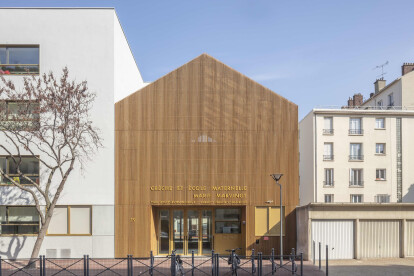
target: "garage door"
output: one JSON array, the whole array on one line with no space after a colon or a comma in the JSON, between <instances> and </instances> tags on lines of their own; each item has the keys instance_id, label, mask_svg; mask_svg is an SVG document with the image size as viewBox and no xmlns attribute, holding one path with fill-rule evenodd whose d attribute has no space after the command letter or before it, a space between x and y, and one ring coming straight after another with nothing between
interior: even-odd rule
<instances>
[{"instance_id":1,"label":"garage door","mask_svg":"<svg viewBox=\"0 0 414 276\"><path fill-rule=\"evenodd\" d=\"M406 221L407 237L406 235L407 241L407 245L406 243L407 249L407 256L414 256L414 221L410 221L408 220Z\"/></svg>"},{"instance_id":2,"label":"garage door","mask_svg":"<svg viewBox=\"0 0 414 276\"><path fill-rule=\"evenodd\" d=\"M399 241L400 233L400 221L380 220L361 220L359 226L360 224L360 246L361 258L383 258L394 257L398 258L400 255Z\"/></svg>"},{"instance_id":3,"label":"garage door","mask_svg":"<svg viewBox=\"0 0 414 276\"><path fill-rule=\"evenodd\" d=\"M320 241L322 250L321 255L322 259L325 259L326 245L328 245L329 259L350 259L354 258L354 224L353 220L312 220L312 240L315 241L315 255L317 260L319 255L318 246Z\"/></svg>"}]
</instances>

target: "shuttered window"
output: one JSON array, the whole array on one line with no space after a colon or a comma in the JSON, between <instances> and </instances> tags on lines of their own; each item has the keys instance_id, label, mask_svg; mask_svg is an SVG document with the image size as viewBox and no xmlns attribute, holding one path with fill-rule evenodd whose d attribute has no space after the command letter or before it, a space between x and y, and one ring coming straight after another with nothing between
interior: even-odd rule
<instances>
[{"instance_id":1,"label":"shuttered window","mask_svg":"<svg viewBox=\"0 0 414 276\"><path fill-rule=\"evenodd\" d=\"M280 207L255 207L255 236L280 236ZM284 229L286 229L285 224L285 218L283 221L283 236L285 236Z\"/></svg>"}]
</instances>

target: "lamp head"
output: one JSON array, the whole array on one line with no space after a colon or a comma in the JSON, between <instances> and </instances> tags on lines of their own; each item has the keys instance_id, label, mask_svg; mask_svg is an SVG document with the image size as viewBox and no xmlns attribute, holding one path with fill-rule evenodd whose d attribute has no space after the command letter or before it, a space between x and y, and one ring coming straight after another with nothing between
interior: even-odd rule
<instances>
[{"instance_id":1,"label":"lamp head","mask_svg":"<svg viewBox=\"0 0 414 276\"><path fill-rule=\"evenodd\" d=\"M277 183L283 175L284 174L271 174L272 177Z\"/></svg>"}]
</instances>

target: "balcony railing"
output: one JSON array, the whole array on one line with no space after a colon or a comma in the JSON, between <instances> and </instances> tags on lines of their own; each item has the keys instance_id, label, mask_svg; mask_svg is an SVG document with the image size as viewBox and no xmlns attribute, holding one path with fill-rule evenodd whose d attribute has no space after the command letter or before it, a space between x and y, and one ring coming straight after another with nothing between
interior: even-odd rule
<instances>
[{"instance_id":1,"label":"balcony railing","mask_svg":"<svg viewBox=\"0 0 414 276\"><path fill-rule=\"evenodd\" d=\"M364 132L363 129L349 129L349 135L363 135Z\"/></svg>"},{"instance_id":2,"label":"balcony railing","mask_svg":"<svg viewBox=\"0 0 414 276\"><path fill-rule=\"evenodd\" d=\"M326 186L333 187L334 185L334 181L328 180L330 181L323 181L323 185Z\"/></svg>"},{"instance_id":3,"label":"balcony railing","mask_svg":"<svg viewBox=\"0 0 414 276\"><path fill-rule=\"evenodd\" d=\"M334 160L334 155L323 155L323 160L325 161L329 161Z\"/></svg>"},{"instance_id":4,"label":"balcony railing","mask_svg":"<svg viewBox=\"0 0 414 276\"><path fill-rule=\"evenodd\" d=\"M326 135L333 135L334 133L334 129L323 129L323 134Z\"/></svg>"},{"instance_id":5,"label":"balcony railing","mask_svg":"<svg viewBox=\"0 0 414 276\"><path fill-rule=\"evenodd\" d=\"M349 184L350 187L363 187L364 185L364 181L357 181L353 180L355 181L350 181Z\"/></svg>"},{"instance_id":6,"label":"balcony railing","mask_svg":"<svg viewBox=\"0 0 414 276\"><path fill-rule=\"evenodd\" d=\"M375 198L375 202L378 203L389 203L390 201L390 195L377 195L373 198Z\"/></svg>"},{"instance_id":7,"label":"balcony railing","mask_svg":"<svg viewBox=\"0 0 414 276\"><path fill-rule=\"evenodd\" d=\"M349 160L352 161L363 161L364 159L364 155L349 155Z\"/></svg>"},{"instance_id":8,"label":"balcony railing","mask_svg":"<svg viewBox=\"0 0 414 276\"><path fill-rule=\"evenodd\" d=\"M39 74L39 64L0 64L0 75L16 75Z\"/></svg>"}]
</instances>

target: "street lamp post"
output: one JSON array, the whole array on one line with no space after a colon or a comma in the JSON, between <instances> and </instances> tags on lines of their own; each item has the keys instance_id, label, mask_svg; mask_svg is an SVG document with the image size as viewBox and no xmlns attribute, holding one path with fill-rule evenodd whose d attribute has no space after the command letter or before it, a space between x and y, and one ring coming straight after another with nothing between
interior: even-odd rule
<instances>
[{"instance_id":1,"label":"street lamp post","mask_svg":"<svg viewBox=\"0 0 414 276\"><path fill-rule=\"evenodd\" d=\"M276 184L280 187L280 267L282 267L283 263L283 222L282 197L282 186L279 182L280 178L284 175L282 174L271 174L271 177L275 180Z\"/></svg>"}]
</instances>

